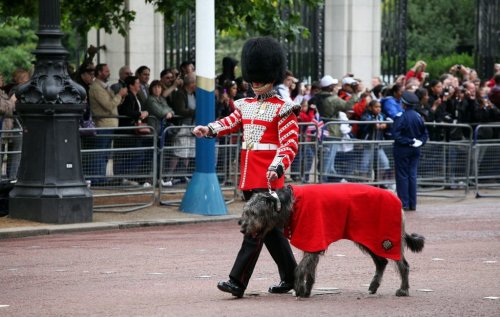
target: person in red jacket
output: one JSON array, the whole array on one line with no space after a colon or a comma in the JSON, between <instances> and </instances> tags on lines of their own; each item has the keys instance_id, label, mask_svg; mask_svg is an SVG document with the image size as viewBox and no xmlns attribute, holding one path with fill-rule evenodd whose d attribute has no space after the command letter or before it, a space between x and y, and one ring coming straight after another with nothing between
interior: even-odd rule
<instances>
[{"instance_id":1,"label":"person in red jacket","mask_svg":"<svg viewBox=\"0 0 500 317\"><path fill-rule=\"evenodd\" d=\"M423 83L426 78L426 75L425 70L427 65L424 61L420 60L416 62L416 63L406 74L404 79L405 83L411 78L414 77L418 79L420 83Z\"/></svg>"},{"instance_id":2,"label":"person in red jacket","mask_svg":"<svg viewBox=\"0 0 500 317\"><path fill-rule=\"evenodd\" d=\"M193 134L198 137L212 137L224 135L242 130L243 136L240 159L240 178L239 187L247 200L256 192L284 187L284 172L291 164L298 150L298 120L294 111L299 110L297 106L281 98L274 89L275 84L282 82L285 74L286 60L284 51L280 43L269 37L258 37L248 40L244 45L241 58L243 79L250 83L256 96L235 101L235 111L228 116L204 126L196 126L193 130ZM239 298L243 296L263 245L264 243L278 266L281 282L269 288L269 293L286 293L292 289L296 264L289 242L283 234L282 229L275 228L262 238L255 238L244 236L243 242L227 281L220 281L217 286L221 291L230 293Z\"/></svg>"}]
</instances>

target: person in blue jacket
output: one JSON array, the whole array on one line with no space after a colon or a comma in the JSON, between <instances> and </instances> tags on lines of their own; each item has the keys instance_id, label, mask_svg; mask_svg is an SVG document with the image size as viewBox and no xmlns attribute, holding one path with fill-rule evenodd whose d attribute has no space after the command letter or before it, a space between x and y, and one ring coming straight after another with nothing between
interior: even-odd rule
<instances>
[{"instance_id":1,"label":"person in blue jacket","mask_svg":"<svg viewBox=\"0 0 500 317\"><path fill-rule=\"evenodd\" d=\"M420 154L420 147L426 143L428 139L428 132L425 126L422 118L414 108L419 105L419 99L414 93L406 91L402 93L401 101L405 111L396 115L394 119L393 129L394 145L393 152L396 176L396 184L397 194L402 203L404 211L416 211L417 171Z\"/></svg>"},{"instance_id":2,"label":"person in blue jacket","mask_svg":"<svg viewBox=\"0 0 500 317\"><path fill-rule=\"evenodd\" d=\"M400 84L394 84L389 90L386 96L381 99L382 111L387 118L394 120L397 114L401 113L403 110L401 103L401 99L403 88Z\"/></svg>"}]
</instances>

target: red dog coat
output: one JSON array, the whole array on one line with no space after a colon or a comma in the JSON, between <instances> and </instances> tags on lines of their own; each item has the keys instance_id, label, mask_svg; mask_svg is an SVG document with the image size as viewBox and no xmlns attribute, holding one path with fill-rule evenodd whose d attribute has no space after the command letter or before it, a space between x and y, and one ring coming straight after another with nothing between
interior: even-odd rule
<instances>
[{"instance_id":1,"label":"red dog coat","mask_svg":"<svg viewBox=\"0 0 500 317\"><path fill-rule=\"evenodd\" d=\"M332 243L341 239L348 239L363 245L379 256L399 261L401 256L402 218L401 202L394 194L389 191L366 185L348 183L350 184L329 184L298 186L291 186L295 200L289 226L285 233L290 240L291 244L301 250L308 252L316 252L324 250Z\"/></svg>"}]
</instances>

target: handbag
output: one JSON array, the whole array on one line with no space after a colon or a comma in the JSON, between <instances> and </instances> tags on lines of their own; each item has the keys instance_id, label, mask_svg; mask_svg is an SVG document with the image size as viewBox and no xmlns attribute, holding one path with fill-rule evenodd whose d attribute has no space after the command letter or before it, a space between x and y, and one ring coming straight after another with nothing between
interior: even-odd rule
<instances>
[{"instance_id":1,"label":"handbag","mask_svg":"<svg viewBox=\"0 0 500 317\"><path fill-rule=\"evenodd\" d=\"M80 136L96 136L97 133L96 128L95 122L93 120L91 114L87 120L86 120L82 118L80 119L79 124L80 128L84 129L86 130L80 130Z\"/></svg>"},{"instance_id":2,"label":"handbag","mask_svg":"<svg viewBox=\"0 0 500 317\"><path fill-rule=\"evenodd\" d=\"M165 136L168 137L173 137L177 135L180 130L180 128L173 128L174 126L178 126L174 123L163 119L161 123L160 133L162 133L166 128Z\"/></svg>"},{"instance_id":3,"label":"handbag","mask_svg":"<svg viewBox=\"0 0 500 317\"><path fill-rule=\"evenodd\" d=\"M151 134L151 130L149 126L145 123L140 120L138 120L135 124L136 128L137 127L139 128L134 129L135 133L139 135L144 135Z\"/></svg>"}]
</instances>

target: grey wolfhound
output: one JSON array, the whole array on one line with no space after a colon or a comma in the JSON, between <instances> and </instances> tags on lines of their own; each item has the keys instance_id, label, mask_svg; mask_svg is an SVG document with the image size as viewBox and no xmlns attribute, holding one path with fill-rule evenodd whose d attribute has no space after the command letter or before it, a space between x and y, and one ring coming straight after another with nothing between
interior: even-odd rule
<instances>
[{"instance_id":1,"label":"grey wolfhound","mask_svg":"<svg viewBox=\"0 0 500 317\"><path fill-rule=\"evenodd\" d=\"M408 247L413 252L421 252L424 246L424 237L415 233L407 234L404 228L404 216L399 199L391 192L371 186L358 184L322 184L320 185L290 186L275 191L257 193L245 204L240 222L241 232L256 238L263 238L268 231L275 227L283 227L291 244L305 252L295 271L294 289L297 297L309 297L315 280L316 269L319 259L319 255L324 253L329 244L341 239L347 239L356 243L361 250L369 254L375 263L376 271L368 289L371 294L377 293L389 258L395 261L401 278L401 285L395 296L409 296L409 266L404 256L404 246Z\"/></svg>"}]
</instances>

